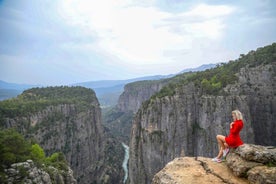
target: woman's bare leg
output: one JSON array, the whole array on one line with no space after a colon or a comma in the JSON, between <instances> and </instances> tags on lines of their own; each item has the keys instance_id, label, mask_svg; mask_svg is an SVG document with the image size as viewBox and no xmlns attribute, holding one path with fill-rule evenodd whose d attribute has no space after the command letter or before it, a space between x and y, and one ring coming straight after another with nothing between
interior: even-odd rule
<instances>
[{"instance_id":1,"label":"woman's bare leg","mask_svg":"<svg viewBox=\"0 0 276 184\"><path fill-rule=\"evenodd\" d=\"M221 158L223 154L223 149L219 146L220 147L219 152L217 156L217 158Z\"/></svg>"},{"instance_id":2,"label":"woman's bare leg","mask_svg":"<svg viewBox=\"0 0 276 184\"><path fill-rule=\"evenodd\" d=\"M224 151L225 147L224 143L226 143L225 140L225 136L221 135L217 135L217 138L216 136L219 146L220 144L221 149L222 147Z\"/></svg>"},{"instance_id":3,"label":"woman's bare leg","mask_svg":"<svg viewBox=\"0 0 276 184\"><path fill-rule=\"evenodd\" d=\"M224 144L225 148L229 148L229 145L225 142Z\"/></svg>"},{"instance_id":4,"label":"woman's bare leg","mask_svg":"<svg viewBox=\"0 0 276 184\"><path fill-rule=\"evenodd\" d=\"M216 136L219 146L219 152L217 158L221 158L223 154L223 150L227 147L228 147L228 146L225 141L225 136L221 135L217 135L217 138Z\"/></svg>"}]
</instances>

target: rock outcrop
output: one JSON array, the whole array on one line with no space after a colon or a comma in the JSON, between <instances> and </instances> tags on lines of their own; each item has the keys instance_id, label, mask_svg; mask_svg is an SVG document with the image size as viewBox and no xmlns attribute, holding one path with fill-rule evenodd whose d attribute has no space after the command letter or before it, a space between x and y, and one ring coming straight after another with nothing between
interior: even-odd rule
<instances>
[{"instance_id":1,"label":"rock outcrop","mask_svg":"<svg viewBox=\"0 0 276 184\"><path fill-rule=\"evenodd\" d=\"M241 177L245 177L248 178L249 182L253 184L253 183L262 184L271 184L276 183L276 147L267 147L256 145L249 144L245 144L230 152L226 159L228 167L232 170L234 175Z\"/></svg>"},{"instance_id":2,"label":"rock outcrop","mask_svg":"<svg viewBox=\"0 0 276 184\"><path fill-rule=\"evenodd\" d=\"M12 167L5 170L7 183L9 184L12 183L18 183L31 184L35 183L44 184L76 184L77 182L73 176L73 172L70 167L66 170L59 170L53 167L45 167L44 165L44 169L37 168L37 167L33 162L32 160L27 160L26 162L16 163L15 163L10 166Z\"/></svg>"},{"instance_id":3,"label":"rock outcrop","mask_svg":"<svg viewBox=\"0 0 276 184\"><path fill-rule=\"evenodd\" d=\"M275 122L276 100L275 96L276 76L276 67L275 63L268 63L251 66L247 65L236 71L237 82L228 85L218 94L205 93L194 81L187 81L177 85L172 89L167 89L170 95L157 95L146 102L142 106L138 111L133 121L130 144L129 175L130 183L150 183L155 173L164 167L169 162L183 153L187 156L197 156L212 157L217 154L217 143L215 138L217 134L227 135L229 131L229 123L232 121L231 116L231 110L239 109L244 115L244 127L241 133L242 140L246 143L250 143L275 146L276 142L276 129Z\"/></svg>"},{"instance_id":4,"label":"rock outcrop","mask_svg":"<svg viewBox=\"0 0 276 184\"><path fill-rule=\"evenodd\" d=\"M234 184L238 183L241 184L272 184L276 183L276 147L267 147L256 145L249 144L245 144L234 150L233 148L227 156L225 161L221 163L213 162L210 158L200 157L184 157L176 158L172 161L167 164L164 168L155 175L152 181L152 184L188 184L192 183L197 184L207 183L214 184L223 184L221 183Z\"/></svg>"},{"instance_id":5,"label":"rock outcrop","mask_svg":"<svg viewBox=\"0 0 276 184\"><path fill-rule=\"evenodd\" d=\"M167 164L164 168L155 175L152 181L152 184L192 184L221 184L225 183L230 184L247 184L249 183L246 179L235 176L228 167L227 167L225 163L217 163L213 162L210 158L198 157L197 158L193 157L179 157L181 158L176 158L172 161Z\"/></svg>"}]
</instances>

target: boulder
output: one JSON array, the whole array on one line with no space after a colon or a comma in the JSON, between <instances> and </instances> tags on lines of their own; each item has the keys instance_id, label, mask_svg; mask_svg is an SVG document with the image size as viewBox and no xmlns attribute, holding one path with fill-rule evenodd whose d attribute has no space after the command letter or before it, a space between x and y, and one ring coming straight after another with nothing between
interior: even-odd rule
<instances>
[{"instance_id":1,"label":"boulder","mask_svg":"<svg viewBox=\"0 0 276 184\"><path fill-rule=\"evenodd\" d=\"M257 162L265 164L269 164L270 163L276 165L276 148L272 146L263 146L251 144L243 144L243 145L238 147L235 151L238 155L246 160L251 161Z\"/></svg>"},{"instance_id":2,"label":"boulder","mask_svg":"<svg viewBox=\"0 0 276 184\"><path fill-rule=\"evenodd\" d=\"M260 184L275 184L276 182L276 167L258 166L256 167L255 167L248 172L248 180L251 182L249 183Z\"/></svg>"},{"instance_id":3,"label":"boulder","mask_svg":"<svg viewBox=\"0 0 276 184\"><path fill-rule=\"evenodd\" d=\"M276 183L276 147L268 147L257 145L249 144L245 144L235 149L232 149L228 155L226 159L228 167L232 170L234 175L236 176L248 178L249 182L253 184L267 184Z\"/></svg>"},{"instance_id":4,"label":"boulder","mask_svg":"<svg viewBox=\"0 0 276 184\"><path fill-rule=\"evenodd\" d=\"M227 164L229 168L233 171L234 175L241 177L245 177L247 176L247 172L251 169L257 166L262 166L262 164L260 163L255 162L251 161L248 161L239 156L238 154L234 153L230 153L227 157Z\"/></svg>"}]
</instances>

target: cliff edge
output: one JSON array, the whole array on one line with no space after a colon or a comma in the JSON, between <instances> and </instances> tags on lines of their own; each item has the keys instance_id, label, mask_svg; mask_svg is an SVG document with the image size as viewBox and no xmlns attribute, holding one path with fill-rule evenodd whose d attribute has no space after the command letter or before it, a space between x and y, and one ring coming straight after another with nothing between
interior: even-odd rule
<instances>
[{"instance_id":1,"label":"cliff edge","mask_svg":"<svg viewBox=\"0 0 276 184\"><path fill-rule=\"evenodd\" d=\"M28 160L25 162L16 163L12 164L10 168L5 170L6 177L7 183L19 183L30 184L34 183L47 184L53 184L57 183L66 184L77 184L77 182L73 175L73 172L70 167L66 168L65 170L61 169L58 169L52 166L47 167L45 166L44 165L44 169L40 168L37 167L35 163L31 160Z\"/></svg>"},{"instance_id":2,"label":"cliff edge","mask_svg":"<svg viewBox=\"0 0 276 184\"><path fill-rule=\"evenodd\" d=\"M211 158L199 157L183 157L177 158L170 162L160 171L155 175L152 181L152 184L167 184L171 183L178 184L186 184L191 183L196 184L200 184L204 183L209 184L216 184L225 183L232 184L237 183L241 184L245 183L256 184L260 183L265 184L269 184L276 183L276 147L266 147L257 145L249 144L245 144L236 149L231 150L227 157L225 162L219 163L213 162Z\"/></svg>"}]
</instances>

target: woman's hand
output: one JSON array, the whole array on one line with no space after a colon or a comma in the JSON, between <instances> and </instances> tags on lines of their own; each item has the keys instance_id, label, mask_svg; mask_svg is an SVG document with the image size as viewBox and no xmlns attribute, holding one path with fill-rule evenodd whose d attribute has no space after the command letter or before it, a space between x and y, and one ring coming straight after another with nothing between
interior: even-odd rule
<instances>
[{"instance_id":1,"label":"woman's hand","mask_svg":"<svg viewBox=\"0 0 276 184\"><path fill-rule=\"evenodd\" d=\"M231 122L230 126L230 130L231 129L234 123L235 122Z\"/></svg>"}]
</instances>

